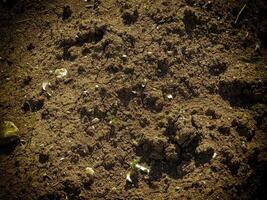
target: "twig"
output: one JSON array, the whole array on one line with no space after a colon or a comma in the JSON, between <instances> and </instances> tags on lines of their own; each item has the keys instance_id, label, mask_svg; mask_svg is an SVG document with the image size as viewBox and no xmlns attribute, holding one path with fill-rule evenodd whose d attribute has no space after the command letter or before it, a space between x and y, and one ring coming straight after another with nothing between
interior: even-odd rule
<instances>
[{"instance_id":1,"label":"twig","mask_svg":"<svg viewBox=\"0 0 267 200\"><path fill-rule=\"evenodd\" d=\"M25 19L18 21L14 22L17 23L15 24L20 23L32 20L32 18L27 18L29 19Z\"/></svg>"},{"instance_id":2,"label":"twig","mask_svg":"<svg viewBox=\"0 0 267 200\"><path fill-rule=\"evenodd\" d=\"M239 12L236 18L235 23L236 25L238 21L240 16L244 10L246 6L246 4L244 4L244 5Z\"/></svg>"}]
</instances>

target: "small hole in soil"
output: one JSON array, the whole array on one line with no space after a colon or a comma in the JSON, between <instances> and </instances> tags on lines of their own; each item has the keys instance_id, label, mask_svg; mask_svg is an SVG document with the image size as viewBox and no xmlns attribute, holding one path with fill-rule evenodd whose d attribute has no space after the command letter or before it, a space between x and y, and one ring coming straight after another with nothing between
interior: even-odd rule
<instances>
[{"instance_id":1,"label":"small hole in soil","mask_svg":"<svg viewBox=\"0 0 267 200\"><path fill-rule=\"evenodd\" d=\"M44 99L37 100L31 99L26 101L25 101L23 105L22 106L22 110L25 112L29 112L27 111L34 112L35 112L43 108L44 104Z\"/></svg>"},{"instance_id":2,"label":"small hole in soil","mask_svg":"<svg viewBox=\"0 0 267 200\"><path fill-rule=\"evenodd\" d=\"M66 20L71 17L72 12L70 8L70 6L65 6L63 9L62 19L65 20Z\"/></svg>"},{"instance_id":3,"label":"small hole in soil","mask_svg":"<svg viewBox=\"0 0 267 200\"><path fill-rule=\"evenodd\" d=\"M49 155L45 154L39 154L39 162L42 164L46 163L49 159Z\"/></svg>"},{"instance_id":4,"label":"small hole in soil","mask_svg":"<svg viewBox=\"0 0 267 200\"><path fill-rule=\"evenodd\" d=\"M35 47L31 42L28 46L27 44L27 50L30 51L34 49Z\"/></svg>"}]
</instances>

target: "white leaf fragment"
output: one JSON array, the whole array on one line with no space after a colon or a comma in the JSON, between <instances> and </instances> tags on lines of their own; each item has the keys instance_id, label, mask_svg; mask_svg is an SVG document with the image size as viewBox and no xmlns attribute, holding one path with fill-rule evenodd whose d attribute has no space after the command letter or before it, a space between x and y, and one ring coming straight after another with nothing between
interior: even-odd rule
<instances>
[{"instance_id":1,"label":"white leaf fragment","mask_svg":"<svg viewBox=\"0 0 267 200\"><path fill-rule=\"evenodd\" d=\"M42 90L45 91L46 91L47 86L50 86L51 85L50 82L45 81L45 82L42 83Z\"/></svg>"},{"instance_id":2,"label":"white leaf fragment","mask_svg":"<svg viewBox=\"0 0 267 200\"><path fill-rule=\"evenodd\" d=\"M51 93L48 92L47 89L50 85L51 87L51 83L47 81L46 81L42 83L42 91L46 93L47 95L51 97L52 96Z\"/></svg>"}]
</instances>

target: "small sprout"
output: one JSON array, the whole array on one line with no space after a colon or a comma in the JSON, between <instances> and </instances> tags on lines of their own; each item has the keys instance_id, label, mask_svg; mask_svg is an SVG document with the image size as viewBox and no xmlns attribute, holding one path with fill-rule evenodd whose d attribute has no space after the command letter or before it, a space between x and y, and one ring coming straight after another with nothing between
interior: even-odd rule
<instances>
[{"instance_id":1,"label":"small sprout","mask_svg":"<svg viewBox=\"0 0 267 200\"><path fill-rule=\"evenodd\" d=\"M9 121L4 121L0 131L0 137L5 138L10 138L18 135L17 134L17 133L19 130L13 122Z\"/></svg>"},{"instance_id":2,"label":"small sprout","mask_svg":"<svg viewBox=\"0 0 267 200\"><path fill-rule=\"evenodd\" d=\"M109 113L107 115L107 119L110 125L111 125L115 126L119 124L120 122L118 118L115 118L117 117Z\"/></svg>"},{"instance_id":3,"label":"small sprout","mask_svg":"<svg viewBox=\"0 0 267 200\"><path fill-rule=\"evenodd\" d=\"M133 182L131 178L131 172L128 172L126 176L126 181L127 181L131 183Z\"/></svg>"},{"instance_id":4,"label":"small sprout","mask_svg":"<svg viewBox=\"0 0 267 200\"><path fill-rule=\"evenodd\" d=\"M66 76L67 76L68 72L67 69L63 68L59 68L61 69L56 69L55 72L56 77L58 78L62 78Z\"/></svg>"},{"instance_id":5,"label":"small sprout","mask_svg":"<svg viewBox=\"0 0 267 200\"><path fill-rule=\"evenodd\" d=\"M137 163L138 164L140 162L141 158L140 157L136 157L131 163L130 161L130 167L133 169L135 169Z\"/></svg>"},{"instance_id":6,"label":"small sprout","mask_svg":"<svg viewBox=\"0 0 267 200\"><path fill-rule=\"evenodd\" d=\"M129 171L126 175L126 181L129 181L127 182L133 183L133 179L132 179L133 177L135 182L136 179L139 171L141 171L148 174L150 173L150 169L139 164L139 163L141 159L140 157L136 157L133 161L129 163L130 167L130 169Z\"/></svg>"},{"instance_id":7,"label":"small sprout","mask_svg":"<svg viewBox=\"0 0 267 200\"><path fill-rule=\"evenodd\" d=\"M141 85L142 88L145 88L147 84L148 80L147 82L147 79L144 79L142 84Z\"/></svg>"},{"instance_id":8,"label":"small sprout","mask_svg":"<svg viewBox=\"0 0 267 200\"><path fill-rule=\"evenodd\" d=\"M260 52L260 45L261 44L257 43L255 45L255 52Z\"/></svg>"},{"instance_id":9,"label":"small sprout","mask_svg":"<svg viewBox=\"0 0 267 200\"><path fill-rule=\"evenodd\" d=\"M150 169L139 164L136 164L135 166L137 169L149 174L150 173Z\"/></svg>"},{"instance_id":10,"label":"small sprout","mask_svg":"<svg viewBox=\"0 0 267 200\"><path fill-rule=\"evenodd\" d=\"M94 170L90 167L86 167L85 169L85 173L92 176L95 174Z\"/></svg>"},{"instance_id":11,"label":"small sprout","mask_svg":"<svg viewBox=\"0 0 267 200\"><path fill-rule=\"evenodd\" d=\"M138 170L149 174L150 173L150 169L139 164L139 163L141 159L140 157L136 157L130 164L130 167L134 170Z\"/></svg>"}]
</instances>

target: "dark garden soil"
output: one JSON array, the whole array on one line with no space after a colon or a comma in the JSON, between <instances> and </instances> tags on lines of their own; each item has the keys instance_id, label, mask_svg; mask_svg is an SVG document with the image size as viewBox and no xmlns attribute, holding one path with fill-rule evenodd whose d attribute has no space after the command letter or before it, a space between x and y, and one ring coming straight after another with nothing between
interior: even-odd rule
<instances>
[{"instance_id":1,"label":"dark garden soil","mask_svg":"<svg viewBox=\"0 0 267 200\"><path fill-rule=\"evenodd\" d=\"M266 183L267 155L266 137L267 129L267 50L267 2L259 0L238 1L234 0L95 0L42 0L33 0L0 2L0 122L7 120L14 122L19 129L19 140L0 145L0 200L52 200L67 199L71 200L112 199L178 200L185 199L267 199ZM68 71L66 76L58 78L54 70L64 68ZM138 170L132 162L140 158L138 164L151 170ZM93 168L94 174L87 173L89 169Z\"/></svg>"}]
</instances>

